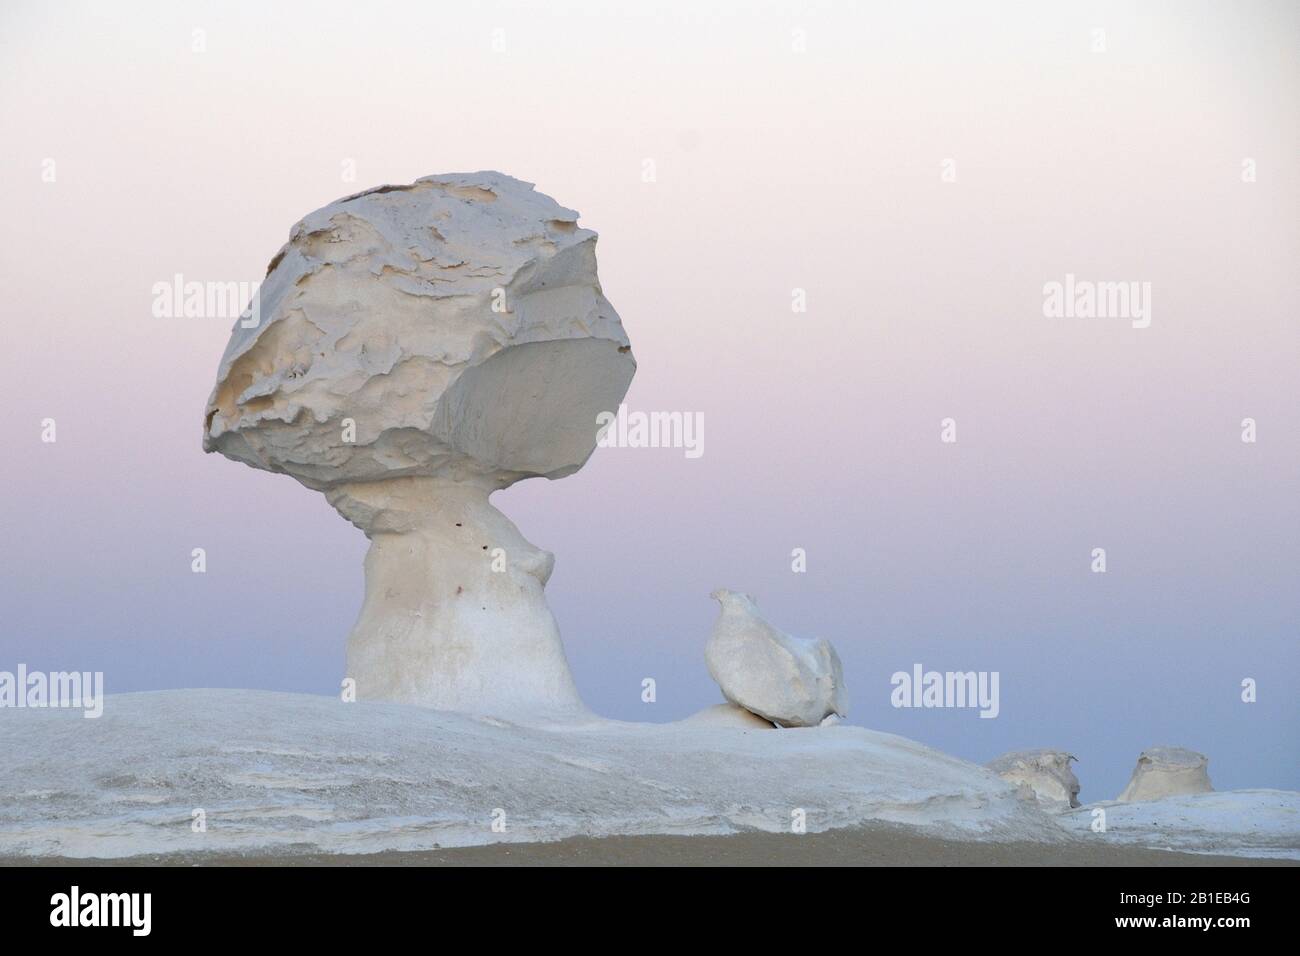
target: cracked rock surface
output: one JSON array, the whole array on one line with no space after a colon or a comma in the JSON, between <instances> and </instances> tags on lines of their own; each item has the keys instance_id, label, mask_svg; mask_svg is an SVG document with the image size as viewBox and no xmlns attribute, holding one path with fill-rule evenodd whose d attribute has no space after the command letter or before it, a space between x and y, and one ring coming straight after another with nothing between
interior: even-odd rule
<instances>
[{"instance_id":1,"label":"cracked rock surface","mask_svg":"<svg viewBox=\"0 0 1300 956\"><path fill-rule=\"evenodd\" d=\"M600 288L596 273L596 232L577 226L578 215L518 179L492 172L424 177L407 186L382 186L329 204L301 220L272 260L262 286L256 327L237 323L219 367L205 417L204 448L267 470L288 473L313 489L400 476L480 478L496 489L530 475L563 476L579 469L595 446L595 414L617 407L636 369L620 318ZM355 423L355 440L344 440L345 418Z\"/></svg>"}]
</instances>

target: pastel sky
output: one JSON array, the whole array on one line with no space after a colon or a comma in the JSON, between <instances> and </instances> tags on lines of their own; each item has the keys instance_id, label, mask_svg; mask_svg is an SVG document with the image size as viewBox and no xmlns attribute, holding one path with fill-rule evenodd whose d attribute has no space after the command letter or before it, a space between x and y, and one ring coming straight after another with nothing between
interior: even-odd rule
<instances>
[{"instance_id":1,"label":"pastel sky","mask_svg":"<svg viewBox=\"0 0 1300 956\"><path fill-rule=\"evenodd\" d=\"M1216 787L1300 787L1300 340L1298 139L1300 7L1291 2L794 4L382 3L136 3L125 9L12 1L0 8L0 193L9 224L0 234L3 494L0 498L0 668L103 670L108 692L215 685L336 694L361 593L365 539L312 491L201 451L202 414L232 320L153 317L151 287L161 280L256 281L299 217L357 189L441 172L495 168L536 184L598 231L601 284L623 317L639 364L628 406L703 414L704 455L669 449L601 449L575 477L523 482L493 499L532 541L558 557L548 590L582 694L596 711L625 720L675 720L720 699L702 659L720 585L746 591L788 632L830 638L845 661L852 720L982 762L1010 749L1053 746L1076 753L1085 801L1116 796L1143 747L1171 743L1206 752ZM919 663L928 669L1000 671L1001 714L891 708L889 675ZM1043 316L1044 285L1065 278L1151 283L1151 322ZM207 550L207 573L190 573L194 547ZM1107 549L1107 573L1090 571L1092 549ZM791 572L792 549L806 549L807 573ZM657 680L657 703L641 702L644 677ZM956 420L957 442L940 442L942 419ZM1241 701L1244 678L1258 681L1258 701ZM56 419L57 442L40 441L44 418ZM1240 440L1246 417L1257 421L1257 442ZM806 290L807 312L792 312L793 289Z\"/></svg>"}]
</instances>

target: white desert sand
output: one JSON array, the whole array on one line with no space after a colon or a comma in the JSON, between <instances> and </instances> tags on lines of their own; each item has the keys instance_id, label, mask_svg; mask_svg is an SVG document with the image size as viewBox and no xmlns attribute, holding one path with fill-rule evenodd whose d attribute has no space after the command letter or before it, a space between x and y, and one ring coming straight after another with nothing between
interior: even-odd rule
<instances>
[{"instance_id":1,"label":"white desert sand","mask_svg":"<svg viewBox=\"0 0 1300 956\"><path fill-rule=\"evenodd\" d=\"M633 724L602 720L532 726L408 705L245 690L185 690L108 696L102 718L86 720L74 709L14 710L0 724L0 795L0 857L126 858L149 854L282 856L287 853L365 854L612 836L790 834L799 811L809 834L891 824L924 840L969 844L973 858L1002 845L1058 847L1062 854L1105 846L1193 849L1204 852L1300 858L1300 794L1249 790L1110 807L1107 833L1093 833L1088 807L1062 817L1046 814L989 770L902 738L846 725L781 730L692 724ZM1194 812L1180 800L1214 799ZM193 825L200 809L205 828Z\"/></svg>"},{"instance_id":2,"label":"white desert sand","mask_svg":"<svg viewBox=\"0 0 1300 956\"><path fill-rule=\"evenodd\" d=\"M1271 789L1245 789L1241 790L1187 794L1148 801L1124 803L1109 801L1086 805L1057 817L1062 825L1081 835L1092 836L1102 810L1106 828L1102 838L1110 844L1192 852L1218 852L1250 857L1300 860L1300 792Z\"/></svg>"},{"instance_id":3,"label":"white desert sand","mask_svg":"<svg viewBox=\"0 0 1300 956\"><path fill-rule=\"evenodd\" d=\"M878 821L918 825L940 836L1062 841L1068 835L991 772L900 737L847 726L775 730L690 723L634 724L595 719L539 726L397 704L239 690L189 690L109 696L103 717L91 721L70 710L17 710L0 723L0 749L12 756L0 769L0 854L93 856L302 847L338 854L622 834L720 834L748 830L789 833L798 819L812 832ZM194 810L202 808L207 832L193 832Z\"/></svg>"}]
</instances>

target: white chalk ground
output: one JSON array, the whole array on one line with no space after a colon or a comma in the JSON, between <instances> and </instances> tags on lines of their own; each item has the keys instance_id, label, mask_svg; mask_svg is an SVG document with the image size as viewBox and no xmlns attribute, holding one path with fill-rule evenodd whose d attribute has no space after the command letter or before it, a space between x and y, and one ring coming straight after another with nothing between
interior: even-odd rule
<instances>
[{"instance_id":1,"label":"white chalk ground","mask_svg":"<svg viewBox=\"0 0 1300 956\"><path fill-rule=\"evenodd\" d=\"M602 721L546 729L398 704L341 702L333 698L239 690L189 690L109 696L99 719L84 719L77 710L5 709L0 718L0 856L121 857L162 853L304 851L355 853L465 846L501 841L549 841L577 835L722 834L749 830L790 832L793 811L803 810L810 832L882 821L920 827L929 835L972 840L1066 842L1093 838L1084 809L1060 818L1044 814L988 770L897 736L844 725L786 730L748 729L699 723L637 724ZM1198 815L1175 842L1163 826L1150 844L1124 814L1140 814L1148 804L1110 808L1108 839L1221 853L1256 849L1300 855L1294 792L1258 802L1234 803L1234 794L1214 794L1228 809ZM191 830L194 810L205 812L206 833ZM1259 812L1265 837L1242 824ZM505 833L491 828L497 808L504 811Z\"/></svg>"},{"instance_id":2,"label":"white chalk ground","mask_svg":"<svg viewBox=\"0 0 1300 956\"><path fill-rule=\"evenodd\" d=\"M1266 858L1300 859L1300 793L1265 788L1180 795L1136 803L1100 802L1065 812L1058 818L1065 826L1083 835L1123 845L1182 851ZM1106 833L1093 833L1094 808L1105 809Z\"/></svg>"}]
</instances>

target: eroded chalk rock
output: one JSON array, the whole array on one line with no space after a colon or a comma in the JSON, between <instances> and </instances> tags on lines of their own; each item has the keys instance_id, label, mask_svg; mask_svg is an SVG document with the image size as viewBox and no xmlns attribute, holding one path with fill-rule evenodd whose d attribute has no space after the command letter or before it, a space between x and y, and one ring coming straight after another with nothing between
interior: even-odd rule
<instances>
[{"instance_id":1,"label":"eroded chalk rock","mask_svg":"<svg viewBox=\"0 0 1300 956\"><path fill-rule=\"evenodd\" d=\"M722 609L705 651L708 670L728 700L783 727L816 726L831 714L846 716L848 703L840 660L828 641L796 638L775 629L760 614L751 596L723 589L712 592Z\"/></svg>"},{"instance_id":2,"label":"eroded chalk rock","mask_svg":"<svg viewBox=\"0 0 1300 956\"><path fill-rule=\"evenodd\" d=\"M1161 799L1170 796L1211 792L1213 788L1207 772L1208 758L1204 755L1184 748L1161 746L1147 749L1142 752L1128 784L1117 798L1118 802L1135 802Z\"/></svg>"},{"instance_id":3,"label":"eroded chalk rock","mask_svg":"<svg viewBox=\"0 0 1300 956\"><path fill-rule=\"evenodd\" d=\"M287 473L317 491L370 538L365 603L348 643L348 676L356 680L357 696L486 713L564 711L582 708L543 592L554 558L531 545L487 499L492 492L527 477L560 478L581 468L596 446L598 413L617 408L636 369L627 337L596 276L595 233L577 225L577 214L509 175L485 172L424 177L407 186L384 186L339 200L303 218L267 269L254 328L236 323L205 413L204 448L264 470Z\"/></svg>"},{"instance_id":4,"label":"eroded chalk rock","mask_svg":"<svg viewBox=\"0 0 1300 956\"><path fill-rule=\"evenodd\" d=\"M1080 784L1070 765L1076 758L1067 752L1048 749L1037 749L1007 753L985 765L1003 779L1029 789L1040 804L1050 809L1065 809L1079 806L1078 796Z\"/></svg>"}]
</instances>

